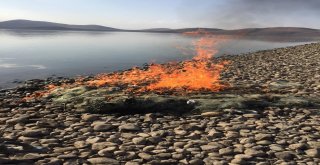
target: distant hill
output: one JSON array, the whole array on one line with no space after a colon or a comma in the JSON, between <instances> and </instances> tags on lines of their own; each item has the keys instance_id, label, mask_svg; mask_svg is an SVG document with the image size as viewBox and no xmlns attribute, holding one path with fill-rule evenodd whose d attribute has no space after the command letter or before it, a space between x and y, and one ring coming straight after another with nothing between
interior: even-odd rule
<instances>
[{"instance_id":1,"label":"distant hill","mask_svg":"<svg viewBox=\"0 0 320 165\"><path fill-rule=\"evenodd\" d=\"M120 29L119 29L108 27L97 25L74 25L64 24L49 22L40 21L20 20L10 20L12 21L8 21L0 22L0 29L13 29L20 30L18 29L29 30L67 30L86 31L120 31Z\"/></svg>"},{"instance_id":2,"label":"distant hill","mask_svg":"<svg viewBox=\"0 0 320 165\"><path fill-rule=\"evenodd\" d=\"M297 27L272 27L268 28L250 28L244 29L232 30L226 31L226 33L241 34L243 34L247 36L278 36L276 35L285 36L283 35L292 36L312 36L317 35L315 36L320 36L320 30L318 29L303 28Z\"/></svg>"},{"instance_id":3,"label":"distant hill","mask_svg":"<svg viewBox=\"0 0 320 165\"><path fill-rule=\"evenodd\" d=\"M250 28L242 29L228 30L213 28L189 28L179 29L161 28L157 28L137 30L132 30L120 29L109 27L97 25L74 25L57 23L40 21L22 20L12 20L8 21L0 22L0 29L26 30L58 30L65 31L69 30L78 31L115 31L138 32L145 32L168 33L181 33L195 31L201 29L214 34L233 35L241 35L249 37L261 37L265 38L270 37L320 37L320 30L318 29L303 28L297 27L280 27L258 28Z\"/></svg>"}]
</instances>

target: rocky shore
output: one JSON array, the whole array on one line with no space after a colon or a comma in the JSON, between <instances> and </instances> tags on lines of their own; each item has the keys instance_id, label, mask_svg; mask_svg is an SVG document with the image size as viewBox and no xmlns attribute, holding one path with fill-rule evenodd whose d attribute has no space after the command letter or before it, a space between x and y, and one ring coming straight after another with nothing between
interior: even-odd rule
<instances>
[{"instance_id":1,"label":"rocky shore","mask_svg":"<svg viewBox=\"0 0 320 165\"><path fill-rule=\"evenodd\" d=\"M320 115L319 111L320 85L320 43L263 51L236 56L227 56L216 59L231 61L222 75L222 80L230 84L232 88L205 97L193 96L184 96L188 104L204 103L197 107L199 111L183 114L174 114L162 112L147 112L138 114L94 113L69 102L57 102L51 97L25 102L21 99L37 90L42 89L44 84L72 82L73 78L52 78L45 80L30 80L20 87L0 91L0 164L91 164L124 164L128 165L151 164L184 164L197 165L206 164L210 165L237 164L254 164L265 165L274 164L293 165L297 164L306 165L320 164ZM88 93L84 92L80 94L86 97ZM71 100L76 96L70 95ZM225 106L219 106L223 102ZM253 106L258 104L264 106Z\"/></svg>"}]
</instances>

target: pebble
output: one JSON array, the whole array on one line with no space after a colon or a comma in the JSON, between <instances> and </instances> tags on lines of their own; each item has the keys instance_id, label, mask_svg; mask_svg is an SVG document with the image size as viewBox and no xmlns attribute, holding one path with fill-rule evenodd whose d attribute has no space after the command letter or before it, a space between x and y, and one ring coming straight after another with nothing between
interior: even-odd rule
<instances>
[{"instance_id":1,"label":"pebble","mask_svg":"<svg viewBox=\"0 0 320 165\"><path fill-rule=\"evenodd\" d=\"M76 141L74 144L75 147L79 149L84 148L88 146L90 146L84 141Z\"/></svg>"},{"instance_id":2,"label":"pebble","mask_svg":"<svg viewBox=\"0 0 320 165\"><path fill-rule=\"evenodd\" d=\"M145 153L139 153L138 156L143 159L149 161L153 159L153 156L149 154Z\"/></svg>"},{"instance_id":3,"label":"pebble","mask_svg":"<svg viewBox=\"0 0 320 165\"><path fill-rule=\"evenodd\" d=\"M223 156L226 155L232 155L234 152L232 148L230 147L225 148L219 149L219 154Z\"/></svg>"},{"instance_id":4,"label":"pebble","mask_svg":"<svg viewBox=\"0 0 320 165\"><path fill-rule=\"evenodd\" d=\"M147 140L143 137L136 137L138 138L134 138L133 137L132 142L137 145L142 145L146 144Z\"/></svg>"},{"instance_id":5,"label":"pebble","mask_svg":"<svg viewBox=\"0 0 320 165\"><path fill-rule=\"evenodd\" d=\"M108 147L104 149L103 149L98 152L98 155L103 156L110 157L114 154L112 153L118 148L116 147Z\"/></svg>"},{"instance_id":6,"label":"pebble","mask_svg":"<svg viewBox=\"0 0 320 165\"><path fill-rule=\"evenodd\" d=\"M293 150L302 149L303 150L308 148L308 146L306 144L302 143L298 143L296 144L291 144L290 143L289 148Z\"/></svg>"},{"instance_id":7,"label":"pebble","mask_svg":"<svg viewBox=\"0 0 320 165\"><path fill-rule=\"evenodd\" d=\"M6 120L6 124L11 125L12 125L20 123L24 123L28 121L29 117L28 115L21 115L20 117L16 117L8 120Z\"/></svg>"},{"instance_id":8,"label":"pebble","mask_svg":"<svg viewBox=\"0 0 320 165\"><path fill-rule=\"evenodd\" d=\"M256 134L255 136L255 140L259 141L262 140L272 140L273 138L273 136L269 134Z\"/></svg>"},{"instance_id":9,"label":"pebble","mask_svg":"<svg viewBox=\"0 0 320 165\"><path fill-rule=\"evenodd\" d=\"M136 162L126 162L125 165L142 165L140 163Z\"/></svg>"},{"instance_id":10,"label":"pebble","mask_svg":"<svg viewBox=\"0 0 320 165\"><path fill-rule=\"evenodd\" d=\"M190 160L189 163L191 165L203 165L204 164L203 160L199 159L192 159L194 160Z\"/></svg>"},{"instance_id":11,"label":"pebble","mask_svg":"<svg viewBox=\"0 0 320 165\"><path fill-rule=\"evenodd\" d=\"M114 159L102 157L97 157L99 158L91 158L86 160L92 164L101 164L116 165L120 165L119 161L118 161Z\"/></svg>"},{"instance_id":12,"label":"pebble","mask_svg":"<svg viewBox=\"0 0 320 165\"><path fill-rule=\"evenodd\" d=\"M132 124L128 123L130 124L126 124L119 126L119 130L123 132L126 131L139 131L140 129L140 127L136 126L138 125Z\"/></svg>"},{"instance_id":13,"label":"pebble","mask_svg":"<svg viewBox=\"0 0 320 165\"><path fill-rule=\"evenodd\" d=\"M39 155L41 154L33 153L29 153L25 155L24 154L23 159L32 159L32 160L36 159L40 159L44 156Z\"/></svg>"},{"instance_id":14,"label":"pebble","mask_svg":"<svg viewBox=\"0 0 320 165\"><path fill-rule=\"evenodd\" d=\"M201 116L206 117L211 117L220 116L222 113L218 111L214 111L212 112L207 112L201 113Z\"/></svg>"},{"instance_id":15,"label":"pebble","mask_svg":"<svg viewBox=\"0 0 320 165\"><path fill-rule=\"evenodd\" d=\"M96 124L93 128L94 131L101 131L99 132L107 131L111 130L115 128L113 125L109 124L99 123L100 124Z\"/></svg>"},{"instance_id":16,"label":"pebble","mask_svg":"<svg viewBox=\"0 0 320 165\"><path fill-rule=\"evenodd\" d=\"M99 119L99 116L98 115L90 114L83 114L81 117L81 119L87 122L97 121L95 120Z\"/></svg>"},{"instance_id":17,"label":"pebble","mask_svg":"<svg viewBox=\"0 0 320 165\"><path fill-rule=\"evenodd\" d=\"M113 146L117 146L117 144L116 143L108 142L100 142L92 144L92 150L101 150L107 147Z\"/></svg>"},{"instance_id":18,"label":"pebble","mask_svg":"<svg viewBox=\"0 0 320 165\"><path fill-rule=\"evenodd\" d=\"M261 157L266 155L266 153L260 150L255 150L257 149L248 148L250 149L246 149L244 152L245 154L246 155L254 157Z\"/></svg>"},{"instance_id":19,"label":"pebble","mask_svg":"<svg viewBox=\"0 0 320 165\"><path fill-rule=\"evenodd\" d=\"M280 159L285 160L293 160L296 156L293 152L289 151L285 151L283 152L279 152L275 153L275 156Z\"/></svg>"},{"instance_id":20,"label":"pebble","mask_svg":"<svg viewBox=\"0 0 320 165\"><path fill-rule=\"evenodd\" d=\"M320 158L320 149L308 149L310 150L306 150L305 152L309 157L316 158Z\"/></svg>"}]
</instances>

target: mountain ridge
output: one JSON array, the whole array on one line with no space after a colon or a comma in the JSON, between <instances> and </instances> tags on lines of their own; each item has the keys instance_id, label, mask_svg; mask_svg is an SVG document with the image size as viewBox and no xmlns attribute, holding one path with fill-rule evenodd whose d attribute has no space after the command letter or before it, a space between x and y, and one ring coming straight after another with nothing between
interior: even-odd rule
<instances>
[{"instance_id":1,"label":"mountain ridge","mask_svg":"<svg viewBox=\"0 0 320 165\"><path fill-rule=\"evenodd\" d=\"M57 23L45 21L39 21L25 20L20 19L16 20L12 20L0 22L0 29L17 29L15 30L23 29L42 30L75 30L94 31L119 31L120 29L113 28L99 25L77 25L67 24Z\"/></svg>"},{"instance_id":2,"label":"mountain ridge","mask_svg":"<svg viewBox=\"0 0 320 165\"><path fill-rule=\"evenodd\" d=\"M296 36L311 37L320 36L320 30L316 29L301 27L277 27L255 28L248 28L228 30L215 28L182 28L178 29L164 28L152 28L148 29L136 30L121 29L99 25L77 25L58 23L51 22L45 21L37 21L18 19L16 20L12 20L0 22L0 29L21 30L50 30L73 31L112 31L135 32L145 32L168 33L181 33L199 30L200 29L214 34L229 35L235 35L258 36Z\"/></svg>"}]
</instances>

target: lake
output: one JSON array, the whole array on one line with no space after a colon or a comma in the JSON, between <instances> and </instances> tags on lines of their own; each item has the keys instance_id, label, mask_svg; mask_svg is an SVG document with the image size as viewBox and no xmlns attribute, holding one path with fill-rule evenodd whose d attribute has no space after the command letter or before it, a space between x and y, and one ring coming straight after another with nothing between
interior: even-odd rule
<instances>
[{"instance_id":1,"label":"lake","mask_svg":"<svg viewBox=\"0 0 320 165\"><path fill-rule=\"evenodd\" d=\"M185 49L192 49L192 43L196 38L179 34L161 33L146 33L124 32L84 32L70 31L66 32L58 31L18 31L0 30L0 88L12 87L16 85L12 81L21 81L29 79L49 77L53 75L60 76L66 76L89 75L103 72L107 72L128 69L134 66L140 66L146 63L156 62L157 63L163 63L171 61L178 61L192 58L193 54L192 51L185 52ZM237 54L255 51L288 46L298 45L307 42L271 41L265 41L249 39L240 39L238 38L222 44L218 56L226 54ZM184 48L182 52L181 48Z\"/></svg>"}]
</instances>

